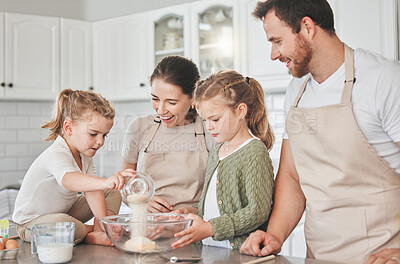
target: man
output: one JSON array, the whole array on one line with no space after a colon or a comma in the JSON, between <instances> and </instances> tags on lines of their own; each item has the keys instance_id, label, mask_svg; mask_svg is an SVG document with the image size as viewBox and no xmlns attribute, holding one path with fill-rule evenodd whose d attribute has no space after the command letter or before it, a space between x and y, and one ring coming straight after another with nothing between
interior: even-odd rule
<instances>
[{"instance_id":1,"label":"man","mask_svg":"<svg viewBox=\"0 0 400 264\"><path fill-rule=\"evenodd\" d=\"M258 231L250 235L241 247L241 252L258 256L279 253L282 245L299 221L305 208L306 212L305 231L307 247L307 257L346 263L400 263L399 237L400 185L400 62L389 60L361 49L354 51L342 42L335 33L332 10L326 0L270 0L258 3L253 15L262 20L268 41L272 42L271 59L284 62L294 77L286 91L285 109L287 115L285 132L282 144L280 166L276 177L275 200L267 232Z\"/></svg>"}]
</instances>

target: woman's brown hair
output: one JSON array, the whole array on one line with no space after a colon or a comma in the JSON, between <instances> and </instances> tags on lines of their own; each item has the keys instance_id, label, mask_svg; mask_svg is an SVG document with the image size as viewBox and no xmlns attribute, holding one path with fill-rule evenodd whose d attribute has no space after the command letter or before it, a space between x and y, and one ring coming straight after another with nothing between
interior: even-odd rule
<instances>
[{"instance_id":1,"label":"woman's brown hair","mask_svg":"<svg viewBox=\"0 0 400 264\"><path fill-rule=\"evenodd\" d=\"M81 120L87 113L87 111L92 111L106 118L113 119L115 115L115 111L112 105L104 98L100 95L94 92L68 89L64 89L57 97L53 110L52 119L40 127L50 129L50 135L45 140L47 141L54 140L63 134L63 122L68 119L72 121Z\"/></svg>"},{"instance_id":2,"label":"woman's brown hair","mask_svg":"<svg viewBox=\"0 0 400 264\"><path fill-rule=\"evenodd\" d=\"M150 85L156 79L162 80L167 83L178 86L181 88L183 94L187 95L192 98L194 89L195 89L197 81L200 79L200 74L198 68L194 62L187 58L177 55L172 56L168 56L162 59L158 64L154 70L150 78ZM195 108L190 108L187 114L186 119L190 121L190 122L194 122L197 114Z\"/></svg>"},{"instance_id":3,"label":"woman's brown hair","mask_svg":"<svg viewBox=\"0 0 400 264\"><path fill-rule=\"evenodd\" d=\"M194 94L194 99L197 104L204 100L208 100L218 96L222 96L226 104L233 110L237 108L240 103L245 103L247 106L246 122L253 135L259 138L266 146L269 150L272 148L274 141L274 135L267 118L267 114L264 99L264 93L262 87L254 78L244 77L239 73L232 70L221 70L211 75L204 80L198 82Z\"/></svg>"}]
</instances>

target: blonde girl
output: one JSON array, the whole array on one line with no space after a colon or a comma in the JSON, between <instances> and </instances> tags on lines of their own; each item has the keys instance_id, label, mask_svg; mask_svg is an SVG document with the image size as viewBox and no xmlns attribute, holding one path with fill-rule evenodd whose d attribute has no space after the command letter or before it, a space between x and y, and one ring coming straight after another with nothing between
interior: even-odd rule
<instances>
[{"instance_id":1,"label":"blonde girl","mask_svg":"<svg viewBox=\"0 0 400 264\"><path fill-rule=\"evenodd\" d=\"M112 127L115 113L114 109L107 100L95 93L87 91L74 91L70 89L66 89L59 94L54 109L52 119L41 127L50 129L50 135L46 140L53 140L53 144L42 153L38 157L29 168L23 180L22 185L17 197L13 216L13 220L25 226L30 228L39 223L50 222L61 222L66 221L75 223L75 244L84 241L93 244L112 245L104 232L104 228L98 221L101 217L119 213L121 198L119 192L124 183L124 176L133 176L132 171L121 171L108 178L97 177L92 158L96 152L104 143L105 138ZM30 242L30 232L23 228L17 228L19 236L26 241ZM85 225L85 223L94 216L94 225Z\"/></svg>"},{"instance_id":2,"label":"blonde girl","mask_svg":"<svg viewBox=\"0 0 400 264\"><path fill-rule=\"evenodd\" d=\"M181 213L189 213L187 218L194 220L192 226L185 230L174 235L181 238L172 245L175 249L201 240L203 245L207 245L238 249L250 233L258 229L265 230L271 209L274 181L273 168L268 151L273 147L274 135L268 122L264 99L264 94L261 86L256 80L246 77L232 70L225 70L213 74L203 81L199 82L195 90L194 97L198 113L206 123L206 128L219 144L209 153L205 182L200 201L196 207L187 207L177 211Z\"/></svg>"}]
</instances>

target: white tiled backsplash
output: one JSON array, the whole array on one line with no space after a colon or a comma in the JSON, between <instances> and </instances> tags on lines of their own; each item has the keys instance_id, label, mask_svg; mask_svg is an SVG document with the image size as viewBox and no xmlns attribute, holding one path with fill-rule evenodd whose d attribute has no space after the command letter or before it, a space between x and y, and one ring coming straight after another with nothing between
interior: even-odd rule
<instances>
[{"instance_id":1,"label":"white tiled backsplash","mask_svg":"<svg viewBox=\"0 0 400 264\"><path fill-rule=\"evenodd\" d=\"M12 185L18 185L27 170L33 161L50 143L43 140L46 136L48 132L40 128L44 121L49 119L51 116L52 102L33 102L11 101L0 101L0 189Z\"/></svg>"},{"instance_id":2,"label":"white tiled backsplash","mask_svg":"<svg viewBox=\"0 0 400 264\"><path fill-rule=\"evenodd\" d=\"M52 143L43 140L48 134L48 130L40 128L43 123L51 118L53 102L0 101L0 189L12 185L18 185L21 181L30 165L39 154ZM137 101L133 102L120 102L114 103L117 113L113 127L109 134L104 145L95 156L95 162L97 171L99 176L107 177L120 170L122 161L120 155L124 133L131 120L136 117L154 113L149 101ZM266 94L266 101L270 122L276 135L276 144L271 152L271 156L276 171L279 158L281 138L284 122L282 107L283 107L284 93L278 93L276 94Z\"/></svg>"}]
</instances>

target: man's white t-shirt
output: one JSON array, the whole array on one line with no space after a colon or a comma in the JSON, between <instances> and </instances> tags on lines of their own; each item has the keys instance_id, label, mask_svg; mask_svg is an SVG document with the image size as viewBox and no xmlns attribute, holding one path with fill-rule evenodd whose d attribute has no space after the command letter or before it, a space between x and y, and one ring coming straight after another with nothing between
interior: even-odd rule
<instances>
[{"instance_id":1,"label":"man's white t-shirt","mask_svg":"<svg viewBox=\"0 0 400 264\"><path fill-rule=\"evenodd\" d=\"M400 149L396 142L400 142L400 62L387 59L383 57L361 49L357 49L354 54L355 62L355 74L356 82L354 83L351 100L353 105L353 111L359 127L368 141L381 157L385 159L396 171L400 173ZM311 76L304 93L300 100L298 108L312 108L336 104L340 103L344 86L345 74L344 63L337 71L321 84L317 83ZM284 107L286 116L296 97L301 87L307 76L300 78L293 78L287 90ZM288 138L286 130L283 135L284 140Z\"/></svg>"},{"instance_id":2,"label":"man's white t-shirt","mask_svg":"<svg viewBox=\"0 0 400 264\"><path fill-rule=\"evenodd\" d=\"M16 200L13 216L13 220L22 224L30 221L42 215L60 213L67 213L77 198L77 193L66 189L62 185L62 179L67 172L77 172L92 175L96 175L94 165L91 157L81 155L82 165L82 170L78 167L66 142L62 137L57 137L53 144L42 153L38 157L29 168L24 178Z\"/></svg>"}]
</instances>

